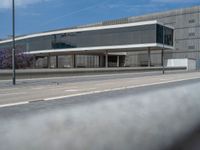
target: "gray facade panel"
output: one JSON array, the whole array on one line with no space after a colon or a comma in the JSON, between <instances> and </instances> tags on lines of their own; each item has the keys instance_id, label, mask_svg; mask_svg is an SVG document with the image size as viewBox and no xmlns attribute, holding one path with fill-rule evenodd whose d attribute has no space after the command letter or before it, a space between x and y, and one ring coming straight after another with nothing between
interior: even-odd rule
<instances>
[{"instance_id":1,"label":"gray facade panel","mask_svg":"<svg viewBox=\"0 0 200 150\"><path fill-rule=\"evenodd\" d=\"M176 39L177 41L185 39L189 39L187 40L192 39L196 39L200 38L200 27L191 27L187 28L176 29L175 33L176 37Z\"/></svg>"}]
</instances>

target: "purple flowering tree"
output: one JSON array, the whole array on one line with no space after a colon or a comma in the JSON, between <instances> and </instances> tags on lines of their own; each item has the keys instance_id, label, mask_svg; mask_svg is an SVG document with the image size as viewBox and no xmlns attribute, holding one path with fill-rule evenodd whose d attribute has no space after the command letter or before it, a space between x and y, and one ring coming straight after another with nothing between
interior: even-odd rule
<instances>
[{"instance_id":1,"label":"purple flowering tree","mask_svg":"<svg viewBox=\"0 0 200 150\"><path fill-rule=\"evenodd\" d=\"M21 50L17 48L16 51L16 69L24 69L31 68L33 64L33 56L31 55L24 54ZM12 67L12 49L8 49L10 48L6 49L0 49L0 69L11 69Z\"/></svg>"}]
</instances>

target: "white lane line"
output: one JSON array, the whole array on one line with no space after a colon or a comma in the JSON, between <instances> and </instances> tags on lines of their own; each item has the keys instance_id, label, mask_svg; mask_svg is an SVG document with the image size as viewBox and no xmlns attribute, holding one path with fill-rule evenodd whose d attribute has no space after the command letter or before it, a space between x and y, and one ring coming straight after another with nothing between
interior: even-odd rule
<instances>
[{"instance_id":1,"label":"white lane line","mask_svg":"<svg viewBox=\"0 0 200 150\"><path fill-rule=\"evenodd\" d=\"M158 79L161 81L166 81L166 79Z\"/></svg>"},{"instance_id":2,"label":"white lane line","mask_svg":"<svg viewBox=\"0 0 200 150\"><path fill-rule=\"evenodd\" d=\"M44 99L45 101L54 100L60 99L73 97L80 96L88 95L93 94L108 92L121 90L130 89L142 87L151 86L155 85L164 84L178 82L189 80L196 79L200 79L200 77L192 77L190 78L180 79L176 80L166 81L154 83L147 84L137 85L131 86L121 87L109 89L107 89L99 91L93 91L81 93L68 95L55 97L48 98Z\"/></svg>"},{"instance_id":3,"label":"white lane line","mask_svg":"<svg viewBox=\"0 0 200 150\"><path fill-rule=\"evenodd\" d=\"M69 90L65 90L65 92L76 92L81 90L75 89L67 89Z\"/></svg>"},{"instance_id":4,"label":"white lane line","mask_svg":"<svg viewBox=\"0 0 200 150\"><path fill-rule=\"evenodd\" d=\"M30 103L27 101L25 102L13 103L0 105L0 108L8 107L20 105L24 105Z\"/></svg>"}]
</instances>

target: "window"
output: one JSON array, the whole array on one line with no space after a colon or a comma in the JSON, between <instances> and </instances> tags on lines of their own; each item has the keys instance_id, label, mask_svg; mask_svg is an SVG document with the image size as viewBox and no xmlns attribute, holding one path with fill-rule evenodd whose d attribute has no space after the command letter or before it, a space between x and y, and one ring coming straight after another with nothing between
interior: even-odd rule
<instances>
[{"instance_id":1,"label":"window","mask_svg":"<svg viewBox=\"0 0 200 150\"><path fill-rule=\"evenodd\" d=\"M188 46L188 49L195 49L195 48L194 44L193 46Z\"/></svg>"},{"instance_id":2,"label":"window","mask_svg":"<svg viewBox=\"0 0 200 150\"><path fill-rule=\"evenodd\" d=\"M98 30L93 30L87 31L77 32L62 34L58 34L56 35L56 39L52 40L52 46L54 49L69 48L91 47L102 46L124 45L132 44L136 44L155 43L156 41L156 24L151 24L153 25L144 25L127 27L119 28L104 29Z\"/></svg>"},{"instance_id":3,"label":"window","mask_svg":"<svg viewBox=\"0 0 200 150\"><path fill-rule=\"evenodd\" d=\"M167 27L162 28L164 27L160 25L157 25L157 42L162 44L163 42L163 32L164 34L164 41L165 45L168 45L173 46L174 42L173 44L173 36L174 34L173 29L171 29ZM164 28L164 32L163 30Z\"/></svg>"},{"instance_id":4,"label":"window","mask_svg":"<svg viewBox=\"0 0 200 150\"><path fill-rule=\"evenodd\" d=\"M189 20L189 23L195 23L195 21L196 20L193 19Z\"/></svg>"},{"instance_id":5,"label":"window","mask_svg":"<svg viewBox=\"0 0 200 150\"><path fill-rule=\"evenodd\" d=\"M190 35L188 36L195 36L195 33L193 32L188 34Z\"/></svg>"},{"instance_id":6,"label":"window","mask_svg":"<svg viewBox=\"0 0 200 150\"><path fill-rule=\"evenodd\" d=\"M169 28L165 27L165 33L164 31L165 35L164 37L165 39L165 44L168 45L173 46L173 30Z\"/></svg>"}]
</instances>

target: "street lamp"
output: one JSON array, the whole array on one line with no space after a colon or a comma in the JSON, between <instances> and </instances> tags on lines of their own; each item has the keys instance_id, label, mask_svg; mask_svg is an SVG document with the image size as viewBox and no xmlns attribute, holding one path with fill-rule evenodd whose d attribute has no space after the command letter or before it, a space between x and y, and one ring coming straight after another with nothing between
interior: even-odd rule
<instances>
[{"instance_id":1,"label":"street lamp","mask_svg":"<svg viewBox=\"0 0 200 150\"><path fill-rule=\"evenodd\" d=\"M165 29L163 25L163 39L162 43L163 41L162 45L163 43L162 52L162 57L161 55L162 61L162 74L165 74L165 70L164 61L164 52L165 46L164 48L165 42Z\"/></svg>"},{"instance_id":2,"label":"street lamp","mask_svg":"<svg viewBox=\"0 0 200 150\"><path fill-rule=\"evenodd\" d=\"M16 75L15 60L15 48L16 50L15 41L15 2L16 1L12 0L12 26L13 36L13 40L12 45L13 43L12 50L12 72L13 70L12 79L13 85L17 84L16 83Z\"/></svg>"}]
</instances>

